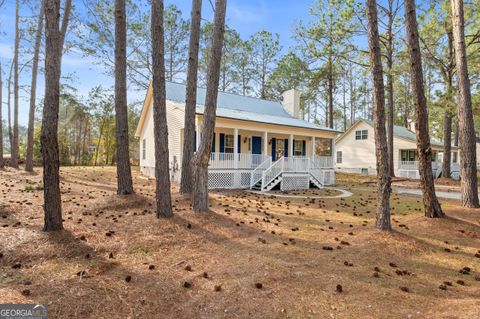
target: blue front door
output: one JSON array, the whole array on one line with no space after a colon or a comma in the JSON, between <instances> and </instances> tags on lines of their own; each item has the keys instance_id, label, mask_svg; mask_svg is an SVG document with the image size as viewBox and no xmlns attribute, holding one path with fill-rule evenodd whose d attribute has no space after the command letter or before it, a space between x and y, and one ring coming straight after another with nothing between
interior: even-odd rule
<instances>
[{"instance_id":1,"label":"blue front door","mask_svg":"<svg viewBox=\"0 0 480 319\"><path fill-rule=\"evenodd\" d=\"M262 138L257 136L252 136L252 154L261 154L261 144Z\"/></svg>"},{"instance_id":2,"label":"blue front door","mask_svg":"<svg viewBox=\"0 0 480 319\"><path fill-rule=\"evenodd\" d=\"M252 149L251 147L252 154L261 154L262 152L261 144L262 138L258 136L252 136ZM252 164L257 165L259 165L261 162L260 157L256 157L256 156L252 158Z\"/></svg>"}]
</instances>

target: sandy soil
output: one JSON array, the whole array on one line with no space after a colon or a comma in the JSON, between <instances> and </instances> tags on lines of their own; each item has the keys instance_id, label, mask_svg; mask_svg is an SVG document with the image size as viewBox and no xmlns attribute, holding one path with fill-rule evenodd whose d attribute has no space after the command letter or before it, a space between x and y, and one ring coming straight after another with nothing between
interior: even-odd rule
<instances>
[{"instance_id":1,"label":"sandy soil","mask_svg":"<svg viewBox=\"0 0 480 319\"><path fill-rule=\"evenodd\" d=\"M382 233L374 228L375 200L375 185L370 178L337 175L337 183L355 195L344 199L285 199L265 197L241 191L215 192L211 193L211 209L209 213L196 214L191 211L188 198L177 194L178 188L173 186L175 217L167 220L156 219L154 212L154 182L134 174L136 195L119 197L115 193L115 169L109 168L62 168L62 184L65 231L53 233L43 233L41 174L32 175L10 169L0 172L0 303L48 303L51 318L474 318L480 318L480 210L460 209L457 202L441 201L449 218L437 220L423 218L420 198L392 195L393 233Z\"/></svg>"}]
</instances>

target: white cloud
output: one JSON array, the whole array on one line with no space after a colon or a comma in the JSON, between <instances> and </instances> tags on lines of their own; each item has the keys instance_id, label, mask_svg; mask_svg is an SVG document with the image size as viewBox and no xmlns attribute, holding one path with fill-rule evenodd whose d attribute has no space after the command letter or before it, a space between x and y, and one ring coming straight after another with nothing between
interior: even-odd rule
<instances>
[{"instance_id":1,"label":"white cloud","mask_svg":"<svg viewBox=\"0 0 480 319\"><path fill-rule=\"evenodd\" d=\"M0 43L0 58L11 59L13 58L13 48L12 44L8 43Z\"/></svg>"},{"instance_id":2,"label":"white cloud","mask_svg":"<svg viewBox=\"0 0 480 319\"><path fill-rule=\"evenodd\" d=\"M268 13L265 8L263 1L260 1L248 6L242 6L237 3L233 3L227 6L228 12L227 16L232 19L240 22L247 23L258 23L264 21ZM244 5L244 3L241 4Z\"/></svg>"}]
</instances>

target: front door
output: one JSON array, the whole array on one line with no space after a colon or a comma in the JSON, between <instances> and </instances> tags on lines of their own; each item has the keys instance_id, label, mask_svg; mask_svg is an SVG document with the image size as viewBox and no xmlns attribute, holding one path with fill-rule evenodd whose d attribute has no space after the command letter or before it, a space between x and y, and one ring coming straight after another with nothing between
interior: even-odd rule
<instances>
[{"instance_id":1,"label":"front door","mask_svg":"<svg viewBox=\"0 0 480 319\"><path fill-rule=\"evenodd\" d=\"M258 136L252 136L252 144L251 153L254 154L260 154L262 153L262 149L261 144L262 138ZM257 165L259 165L261 162L260 156L253 156L252 159L252 164Z\"/></svg>"}]
</instances>

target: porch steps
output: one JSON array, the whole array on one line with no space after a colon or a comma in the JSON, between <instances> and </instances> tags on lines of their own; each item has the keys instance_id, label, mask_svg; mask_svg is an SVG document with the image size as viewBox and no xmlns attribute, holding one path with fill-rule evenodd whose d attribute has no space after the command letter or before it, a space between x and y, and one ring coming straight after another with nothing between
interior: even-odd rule
<instances>
[{"instance_id":1,"label":"porch steps","mask_svg":"<svg viewBox=\"0 0 480 319\"><path fill-rule=\"evenodd\" d=\"M282 180L282 174L279 174L276 178L271 181L264 189L264 191L269 191L279 184Z\"/></svg>"},{"instance_id":2,"label":"porch steps","mask_svg":"<svg viewBox=\"0 0 480 319\"><path fill-rule=\"evenodd\" d=\"M320 189L324 187L324 185L320 182L311 174L310 175L310 182L314 184L316 187Z\"/></svg>"}]
</instances>

